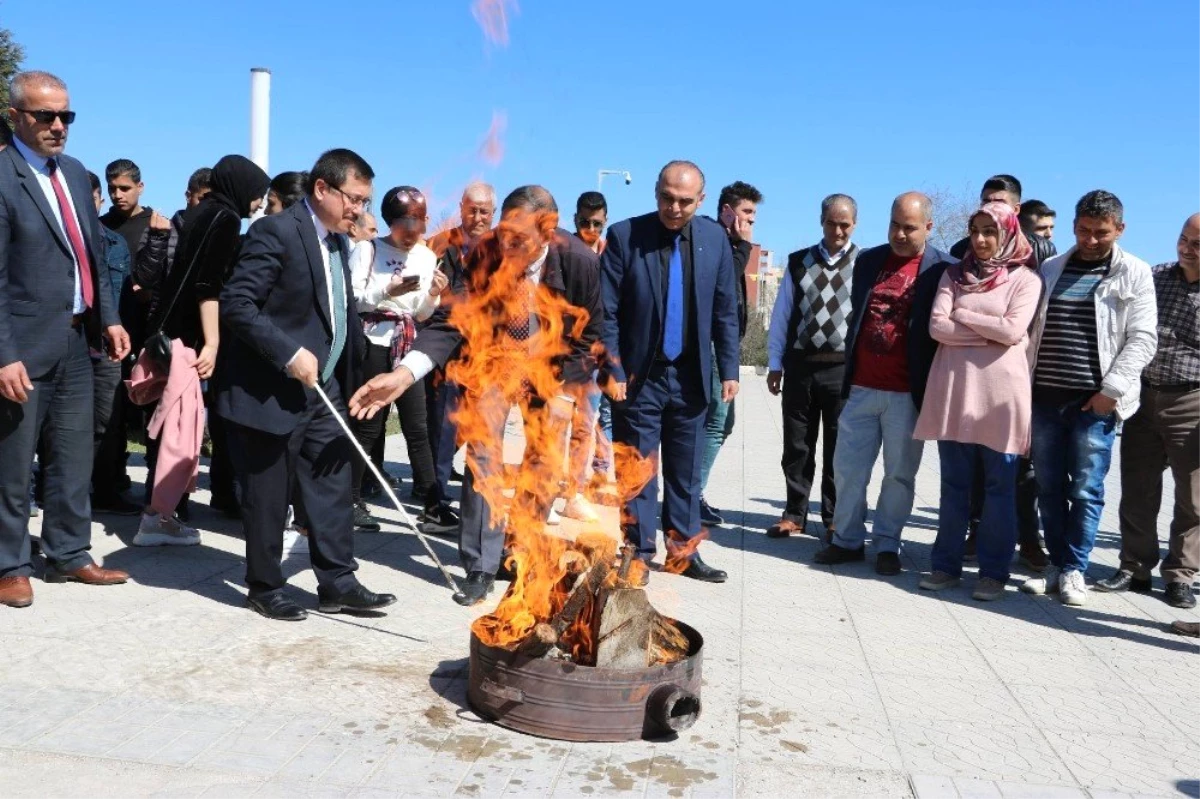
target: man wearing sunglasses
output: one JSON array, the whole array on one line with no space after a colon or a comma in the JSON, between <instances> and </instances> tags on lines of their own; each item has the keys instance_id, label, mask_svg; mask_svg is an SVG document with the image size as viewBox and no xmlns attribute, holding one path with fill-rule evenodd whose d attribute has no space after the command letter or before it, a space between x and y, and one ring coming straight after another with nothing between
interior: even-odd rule
<instances>
[{"instance_id":1,"label":"man wearing sunglasses","mask_svg":"<svg viewBox=\"0 0 1200 799\"><path fill-rule=\"evenodd\" d=\"M0 604L21 608L33 603L31 543L28 528L30 465L38 440L45 437L45 477L41 547L47 561L45 576L47 582L76 581L92 585L125 583L127 573L98 567L89 554L91 530L89 493L93 439L93 370L88 348L99 349L104 337L109 357L118 362L129 353L129 339L118 319L107 269L96 268L104 261L104 243L85 168L76 160L63 154L74 112L70 110L66 84L46 72L21 72L12 79L8 115L14 130L13 144L0 154Z\"/></svg>"}]
</instances>

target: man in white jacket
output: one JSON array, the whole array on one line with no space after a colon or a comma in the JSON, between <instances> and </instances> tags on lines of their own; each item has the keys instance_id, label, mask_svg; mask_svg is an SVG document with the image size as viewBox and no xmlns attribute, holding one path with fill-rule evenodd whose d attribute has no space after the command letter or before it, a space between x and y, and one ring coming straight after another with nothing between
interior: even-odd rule
<instances>
[{"instance_id":1,"label":"man in white jacket","mask_svg":"<svg viewBox=\"0 0 1200 799\"><path fill-rule=\"evenodd\" d=\"M1104 503L1104 483L1110 464L1117 422L1129 418L1139 408L1142 373L1157 348L1157 314L1153 281L1149 264L1123 251L1116 243L1124 231L1123 206L1114 194L1098 189L1084 195L1076 205L1074 228L1076 243L1069 251L1042 264L1045 289L1032 333L1033 371L1033 455L1043 528L1051 564L1044 574L1026 581L1021 590L1037 594L1057 590L1064 605L1083 605L1087 591L1084 579Z\"/></svg>"}]
</instances>

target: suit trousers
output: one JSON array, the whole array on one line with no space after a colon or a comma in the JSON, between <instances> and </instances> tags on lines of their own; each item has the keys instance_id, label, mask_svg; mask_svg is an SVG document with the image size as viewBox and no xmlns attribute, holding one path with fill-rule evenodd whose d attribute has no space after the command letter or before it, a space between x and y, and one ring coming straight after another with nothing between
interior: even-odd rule
<instances>
[{"instance_id":1,"label":"suit trousers","mask_svg":"<svg viewBox=\"0 0 1200 799\"><path fill-rule=\"evenodd\" d=\"M308 519L310 558L321 596L342 594L358 586L353 548L353 511L351 501L351 459L357 456L350 441L314 390L307 393L307 405L290 435L274 435L226 421L230 456L240 486L246 548L247 582L251 596L261 596L280 591L286 583L281 566L283 533L293 481ZM345 411L336 377L322 386L343 417Z\"/></svg>"},{"instance_id":2,"label":"suit trousers","mask_svg":"<svg viewBox=\"0 0 1200 799\"><path fill-rule=\"evenodd\" d=\"M1121 476L1122 494L1119 509L1121 540L1120 565L1140 578L1149 578L1160 557L1157 520L1162 498L1163 472L1169 466L1174 479L1175 491L1167 557L1160 563L1163 581L1192 584L1200 564L1200 391L1165 391L1143 385L1140 409L1124 423L1121 445Z\"/></svg>"},{"instance_id":3,"label":"suit trousers","mask_svg":"<svg viewBox=\"0 0 1200 799\"><path fill-rule=\"evenodd\" d=\"M688 539L700 532L700 480L708 403L703 388L700 368L685 357L673 364L654 363L638 393L631 401L612 404L613 440L633 447L644 457L658 457L664 485L664 496L661 508L661 528L667 535ZM625 540L635 544L641 557L648 558L655 554L659 510L658 495L659 483L657 469L650 481L621 511Z\"/></svg>"},{"instance_id":4,"label":"suit trousers","mask_svg":"<svg viewBox=\"0 0 1200 799\"><path fill-rule=\"evenodd\" d=\"M527 427L534 414L545 412L545 404L538 398L505 399L495 392L474 401L475 411L490 424L485 438L467 443L467 467L464 474L461 507L459 549L462 564L466 572L480 571L493 575L500 567L506 542L504 527L495 521L499 515L479 488L478 483L499 480L504 470L503 456L505 428L510 409L514 405L518 406ZM552 431L547 434L561 444L543 452L527 445L523 455L522 469L539 468L542 460L548 456L563 461L567 430L565 423L557 437ZM552 496L547 492L546 496L518 495L511 502L531 503L531 517L544 520L548 514ZM463 402L471 402L473 398L465 397Z\"/></svg>"},{"instance_id":5,"label":"suit trousers","mask_svg":"<svg viewBox=\"0 0 1200 799\"><path fill-rule=\"evenodd\" d=\"M809 361L800 354L794 354L785 362L782 396L783 434L783 453L781 463L786 485L787 499L782 518L803 526L806 522L816 465L816 449L819 433L823 431L821 499L821 518L827 529L832 529L836 499L834 476L834 457L838 432L838 420L845 402L841 395L845 363Z\"/></svg>"},{"instance_id":6,"label":"suit trousers","mask_svg":"<svg viewBox=\"0 0 1200 799\"><path fill-rule=\"evenodd\" d=\"M45 334L67 338L66 352L46 374L30 380L34 387L24 404L0 398L0 577L32 574L31 543L28 531L31 468L34 453L41 439L40 467L43 477L41 548L48 562L61 571L73 571L94 562L89 554L91 531L90 487L94 450L93 429L94 421L93 370L83 325Z\"/></svg>"},{"instance_id":7,"label":"suit trousers","mask_svg":"<svg viewBox=\"0 0 1200 799\"><path fill-rule=\"evenodd\" d=\"M456 426L449 415L456 410L461 399L461 388L446 379L443 371L436 370L424 378L426 393L426 418L428 435L434 467L434 482L426 494L425 508L433 508L449 502L449 484L452 474L454 458L458 447Z\"/></svg>"}]
</instances>

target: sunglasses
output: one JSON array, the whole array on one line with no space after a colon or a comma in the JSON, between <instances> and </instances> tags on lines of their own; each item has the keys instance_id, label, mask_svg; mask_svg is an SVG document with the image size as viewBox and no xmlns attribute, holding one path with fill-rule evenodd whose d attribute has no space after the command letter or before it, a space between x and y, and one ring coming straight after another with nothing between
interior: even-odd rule
<instances>
[{"instance_id":1,"label":"sunglasses","mask_svg":"<svg viewBox=\"0 0 1200 799\"><path fill-rule=\"evenodd\" d=\"M578 220L578 227L581 229L586 229L591 228L598 229L603 229L605 223L598 220Z\"/></svg>"},{"instance_id":2,"label":"sunglasses","mask_svg":"<svg viewBox=\"0 0 1200 799\"><path fill-rule=\"evenodd\" d=\"M76 112L69 110L65 111L14 109L20 112L29 114L38 124L52 124L56 118L61 121L64 126L72 124L75 120L76 116Z\"/></svg>"}]
</instances>

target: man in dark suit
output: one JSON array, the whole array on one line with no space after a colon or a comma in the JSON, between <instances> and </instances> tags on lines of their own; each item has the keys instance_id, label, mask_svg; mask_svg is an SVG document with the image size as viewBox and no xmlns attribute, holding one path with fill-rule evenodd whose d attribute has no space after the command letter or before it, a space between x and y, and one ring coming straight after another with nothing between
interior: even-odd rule
<instances>
[{"instance_id":1,"label":"man in dark suit","mask_svg":"<svg viewBox=\"0 0 1200 799\"><path fill-rule=\"evenodd\" d=\"M613 440L633 447L644 457L653 457L661 449L660 463L665 485L661 519L670 557L681 551L689 560L683 575L710 582L724 582L727 573L704 564L693 547L679 548L700 531L700 481L705 419L712 389L713 348L724 402L732 401L738 390L739 352L738 306L732 253L727 233L718 223L695 214L704 198L704 174L690 161L672 161L661 170L655 187L658 211L611 225L601 263L605 313L603 340L608 353L606 392L613 402ZM623 510L626 539L637 546L640 556L648 562L656 552L657 474Z\"/></svg>"},{"instance_id":2,"label":"man in dark suit","mask_svg":"<svg viewBox=\"0 0 1200 799\"><path fill-rule=\"evenodd\" d=\"M838 435L834 457L834 478L837 501L834 513L835 533L831 544L816 554L816 562L825 565L864 560L866 493L876 458L883 447L884 475L873 524L877 573L888 576L901 573L899 556L901 533L913 506L915 477L922 456L923 442L912 438L937 344L929 334L929 319L938 283L947 266L956 260L926 243L933 226L931 200L921 193L908 192L897 197L892 206L887 244L861 252L854 265L842 394L846 401L838 421Z\"/></svg>"},{"instance_id":3,"label":"man in dark suit","mask_svg":"<svg viewBox=\"0 0 1200 799\"><path fill-rule=\"evenodd\" d=\"M221 320L234 335L222 342L215 379L217 386L216 412L229 423L230 456L242 488L250 608L271 619L294 621L305 619L306 611L285 596L281 559L289 492L294 480L308 520L310 557L317 580L320 612L372 611L394 603L395 596L370 592L356 580L353 552L353 508L351 500L351 443L314 388L319 385L342 413L345 398L357 383L365 345L349 285L347 231L370 201L372 169L360 156L346 149L324 152L309 174L306 199L280 214L259 220L250 229L219 303Z\"/></svg>"},{"instance_id":4,"label":"man in dark suit","mask_svg":"<svg viewBox=\"0 0 1200 799\"><path fill-rule=\"evenodd\" d=\"M0 154L0 604L23 608L31 604L31 540L28 532L30 467L38 440L43 438L44 508L41 547L48 562L45 580L105 584L125 583L127 573L99 568L90 557L90 485L93 438L93 379L89 348L100 349L103 336L111 359L118 361L129 353L129 338L119 322L107 269L96 268L104 261L104 244L86 171L80 162L63 154L73 114L65 83L47 72L23 72L12 79L9 115L14 134L13 143Z\"/></svg>"},{"instance_id":5,"label":"man in dark suit","mask_svg":"<svg viewBox=\"0 0 1200 799\"><path fill-rule=\"evenodd\" d=\"M595 365L593 346L599 338L603 313L596 256L580 241L557 226L558 212L554 198L541 186L524 186L513 191L504 201L500 226L476 244L467 261L462 290L455 299L462 310L439 309L395 371L371 379L350 402L352 414L368 417L393 400L435 367L461 357L467 366L449 371L463 386L465 415L486 425L486 430L475 429L468 443L460 532L460 553L467 578L455 600L466 606L486 598L501 570L506 530L498 521L504 481L502 455L505 422L513 404L520 408L526 423L525 473L546 478L563 463L566 432L577 402L584 401ZM520 494L507 512L513 527L540 531L554 495L548 490L543 494ZM530 368L524 364L540 361L545 368Z\"/></svg>"}]
</instances>

